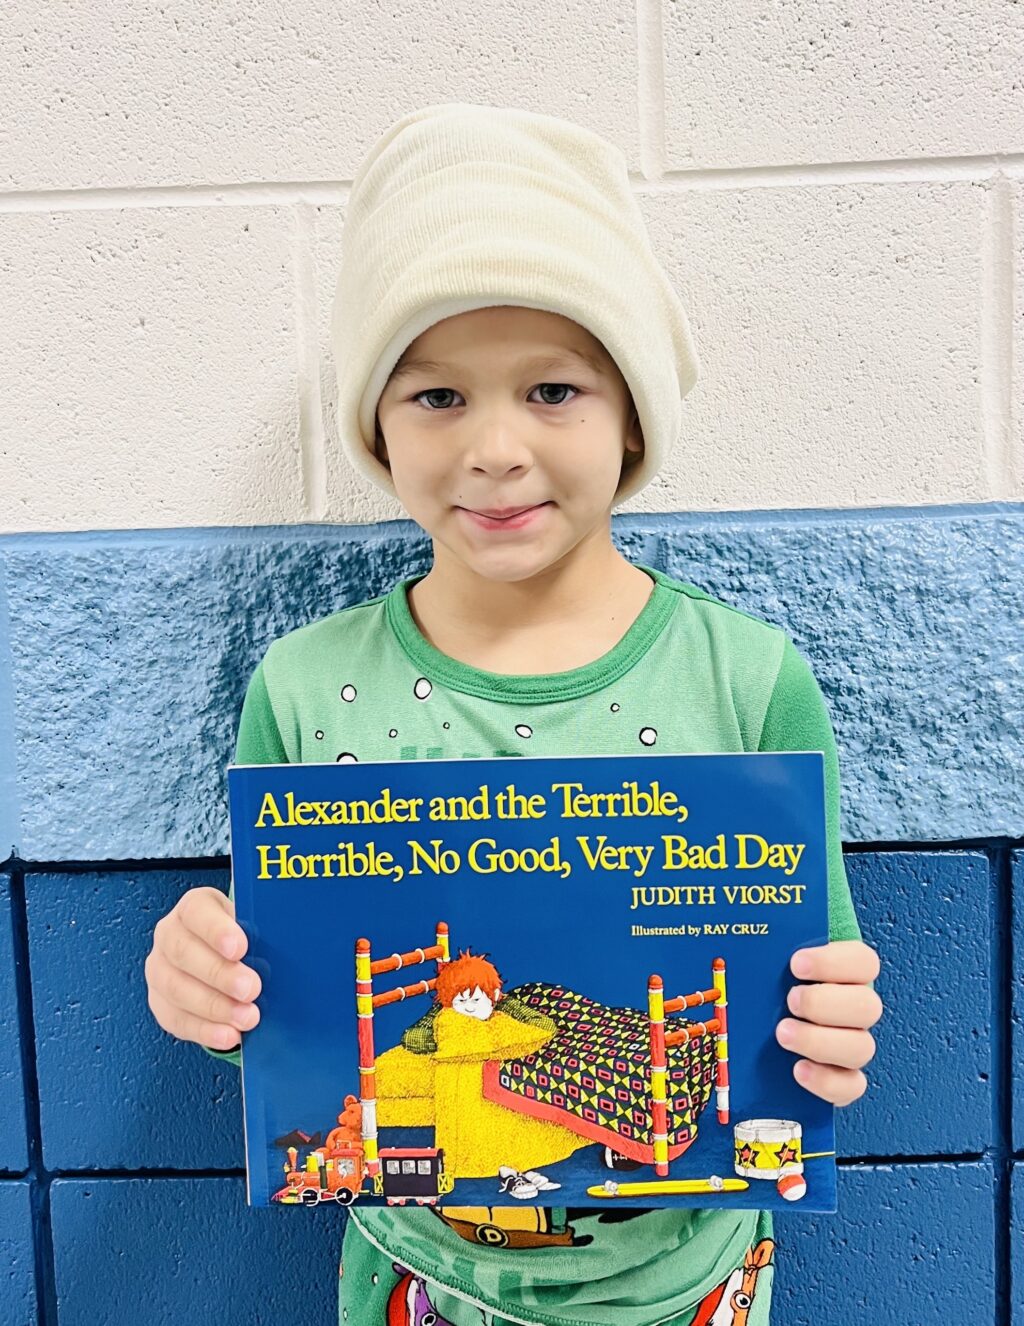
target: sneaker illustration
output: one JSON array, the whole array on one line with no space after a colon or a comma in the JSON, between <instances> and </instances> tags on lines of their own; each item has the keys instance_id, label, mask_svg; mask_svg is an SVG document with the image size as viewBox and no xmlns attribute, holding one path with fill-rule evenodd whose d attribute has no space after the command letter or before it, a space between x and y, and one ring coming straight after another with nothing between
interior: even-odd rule
<instances>
[{"instance_id":1,"label":"sneaker illustration","mask_svg":"<svg viewBox=\"0 0 1024 1326\"><path fill-rule=\"evenodd\" d=\"M539 1191L552 1191L560 1188L561 1184L551 1180L545 1175L536 1171L531 1170L524 1172L523 1177Z\"/></svg>"},{"instance_id":2,"label":"sneaker illustration","mask_svg":"<svg viewBox=\"0 0 1024 1326\"><path fill-rule=\"evenodd\" d=\"M500 1191L520 1200L528 1200L538 1195L538 1188L523 1175L513 1170L502 1175ZM509 1167L501 1167L506 1170Z\"/></svg>"}]
</instances>

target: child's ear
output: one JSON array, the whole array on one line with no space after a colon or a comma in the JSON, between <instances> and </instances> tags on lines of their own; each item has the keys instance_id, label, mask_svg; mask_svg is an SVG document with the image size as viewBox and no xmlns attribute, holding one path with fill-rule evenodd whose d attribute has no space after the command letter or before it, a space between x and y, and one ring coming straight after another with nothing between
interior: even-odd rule
<instances>
[{"instance_id":1,"label":"child's ear","mask_svg":"<svg viewBox=\"0 0 1024 1326\"><path fill-rule=\"evenodd\" d=\"M630 414L620 475L620 483L624 475L642 461L645 451L645 444L636 409L632 407Z\"/></svg>"},{"instance_id":2,"label":"child's ear","mask_svg":"<svg viewBox=\"0 0 1024 1326\"><path fill-rule=\"evenodd\" d=\"M629 464L634 464L638 458L643 456L644 442L642 429L639 422L638 412L635 405L631 405L627 423L627 429L625 443L624 461Z\"/></svg>"}]
</instances>

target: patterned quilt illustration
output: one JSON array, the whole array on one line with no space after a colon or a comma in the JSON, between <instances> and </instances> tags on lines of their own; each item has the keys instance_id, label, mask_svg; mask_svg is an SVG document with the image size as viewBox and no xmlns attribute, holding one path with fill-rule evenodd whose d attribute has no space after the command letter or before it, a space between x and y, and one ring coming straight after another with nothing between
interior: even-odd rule
<instances>
[{"instance_id":1,"label":"patterned quilt illustration","mask_svg":"<svg viewBox=\"0 0 1024 1326\"><path fill-rule=\"evenodd\" d=\"M484 1078L484 1095L515 1109L517 1097L524 1112L553 1119L596 1140L611 1141L601 1133L614 1133L623 1141L620 1151L643 1159L654 1144L649 1106L650 1088L649 1022L646 1012L631 1008L608 1007L564 987L534 981L516 987L507 994L552 1019L559 1031L537 1053L491 1065ZM695 1139L699 1115L710 1098L715 1075L715 1036L707 1035L667 1049L668 1138L670 1154L676 1155Z\"/></svg>"}]
</instances>

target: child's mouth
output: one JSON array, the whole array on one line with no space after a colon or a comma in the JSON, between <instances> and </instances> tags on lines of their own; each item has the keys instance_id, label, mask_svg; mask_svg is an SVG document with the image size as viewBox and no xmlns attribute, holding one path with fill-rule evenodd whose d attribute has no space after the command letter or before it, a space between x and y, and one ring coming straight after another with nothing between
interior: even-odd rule
<instances>
[{"instance_id":1,"label":"child's mouth","mask_svg":"<svg viewBox=\"0 0 1024 1326\"><path fill-rule=\"evenodd\" d=\"M522 528L536 518L550 503L545 502L527 508L509 516L501 517L486 515L467 508L458 508L479 528L490 530L512 530Z\"/></svg>"}]
</instances>

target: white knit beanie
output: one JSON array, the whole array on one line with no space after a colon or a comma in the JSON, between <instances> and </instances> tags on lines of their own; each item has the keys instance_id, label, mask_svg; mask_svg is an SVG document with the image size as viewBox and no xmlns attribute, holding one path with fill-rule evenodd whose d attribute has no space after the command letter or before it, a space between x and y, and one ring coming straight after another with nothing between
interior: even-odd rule
<instances>
[{"instance_id":1,"label":"white knit beanie","mask_svg":"<svg viewBox=\"0 0 1024 1326\"><path fill-rule=\"evenodd\" d=\"M353 181L342 237L342 261L333 305L331 335L338 380L338 427L342 444L355 469L392 495L397 495L389 471L374 454L376 408L393 368L409 344L436 322L459 313L496 305L518 305L565 315L596 337L615 361L631 393L644 438L644 457L625 473L613 506L645 486L663 465L681 430L681 399L696 384L699 365L684 307L656 258L619 149L598 134L569 121L524 110L450 102L423 108L401 117L373 146Z\"/></svg>"}]
</instances>

